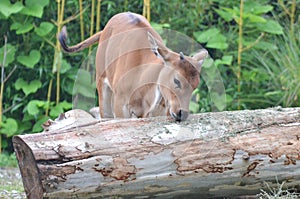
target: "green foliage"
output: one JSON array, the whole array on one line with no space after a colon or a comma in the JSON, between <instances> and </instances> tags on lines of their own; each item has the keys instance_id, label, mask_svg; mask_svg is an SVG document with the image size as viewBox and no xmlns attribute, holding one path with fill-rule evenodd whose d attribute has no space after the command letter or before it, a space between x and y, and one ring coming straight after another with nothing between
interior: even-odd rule
<instances>
[{"instance_id":1,"label":"green foliage","mask_svg":"<svg viewBox=\"0 0 300 199\"><path fill-rule=\"evenodd\" d=\"M15 59L16 47L10 44L7 44L6 48L7 48L6 58L6 62L4 64L5 67L12 63L14 60ZM3 63L4 53L4 45L1 49L0 47L0 63Z\"/></svg>"},{"instance_id":2,"label":"green foliage","mask_svg":"<svg viewBox=\"0 0 300 199\"><path fill-rule=\"evenodd\" d=\"M0 156L0 168L7 167L17 167L17 162L15 154L11 153L13 154L1 153Z\"/></svg>"},{"instance_id":3,"label":"green foliage","mask_svg":"<svg viewBox=\"0 0 300 199\"><path fill-rule=\"evenodd\" d=\"M19 56L17 57L17 61L23 65L29 68L33 68L40 60L40 58L41 56L39 51L35 50L31 50L29 55L27 56Z\"/></svg>"},{"instance_id":4,"label":"green foliage","mask_svg":"<svg viewBox=\"0 0 300 199\"><path fill-rule=\"evenodd\" d=\"M218 28L212 28L205 31L198 31L193 33L196 40L201 43L206 43L206 46L207 48L220 49L220 50L228 48L228 45L226 37L222 34Z\"/></svg>"},{"instance_id":5,"label":"green foliage","mask_svg":"<svg viewBox=\"0 0 300 199\"><path fill-rule=\"evenodd\" d=\"M52 23L46 22L42 22L39 27L36 27L35 30L36 34L40 36L41 37L43 37L47 35L53 30L54 26Z\"/></svg>"},{"instance_id":6,"label":"green foliage","mask_svg":"<svg viewBox=\"0 0 300 199\"><path fill-rule=\"evenodd\" d=\"M24 7L21 1L16 2L15 4L10 4L12 3L8 0L2 0L0 6L0 11L3 17L4 15L4 18L7 18L12 14L20 12Z\"/></svg>"},{"instance_id":7,"label":"green foliage","mask_svg":"<svg viewBox=\"0 0 300 199\"><path fill-rule=\"evenodd\" d=\"M10 30L15 30L16 32L16 34L23 34L28 32L33 29L33 24L29 21L24 22L26 23L22 23L16 22L11 25Z\"/></svg>"},{"instance_id":8,"label":"green foliage","mask_svg":"<svg viewBox=\"0 0 300 199\"><path fill-rule=\"evenodd\" d=\"M33 80L29 82L31 83L29 83L22 78L18 78L16 82L15 81L15 86L16 90L18 90L22 89L22 90L27 97L30 93L35 93L42 85L40 81L38 80Z\"/></svg>"},{"instance_id":9,"label":"green foliage","mask_svg":"<svg viewBox=\"0 0 300 199\"><path fill-rule=\"evenodd\" d=\"M26 0L25 6L20 12L20 14L22 14L35 17L41 18L43 15L44 11L44 7L48 5L49 4L49 0L41 0L43 1L37 0Z\"/></svg>"},{"instance_id":10,"label":"green foliage","mask_svg":"<svg viewBox=\"0 0 300 199\"><path fill-rule=\"evenodd\" d=\"M2 123L1 125L2 127L0 131L1 133L6 135L8 137L12 137L16 133L18 129L18 125L16 120L12 118L6 118Z\"/></svg>"},{"instance_id":11,"label":"green foliage","mask_svg":"<svg viewBox=\"0 0 300 199\"><path fill-rule=\"evenodd\" d=\"M263 54L258 55L260 53L257 51L253 52L257 55L256 57L256 61L257 65L262 67L262 73L268 76L268 80L275 83L269 85L267 92L265 97L269 99L275 101L272 103L282 105L286 107L289 106L300 106L300 81L299 83L300 75L300 52L299 45L300 47L299 32L300 30L299 25L295 25L293 33L286 28L283 35L274 40L274 44L278 47L275 49L271 49Z\"/></svg>"}]
</instances>

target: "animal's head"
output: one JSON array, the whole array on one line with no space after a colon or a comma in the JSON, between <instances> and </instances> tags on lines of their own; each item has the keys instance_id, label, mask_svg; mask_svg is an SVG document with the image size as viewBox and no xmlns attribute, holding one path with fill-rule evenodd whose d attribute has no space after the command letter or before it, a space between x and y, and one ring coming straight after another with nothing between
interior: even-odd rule
<instances>
[{"instance_id":1,"label":"animal's head","mask_svg":"<svg viewBox=\"0 0 300 199\"><path fill-rule=\"evenodd\" d=\"M149 40L152 52L159 58L162 60L163 66L158 79L158 86L162 96L165 99L166 107L168 110L168 114L177 121L182 121L186 120L189 114L189 104L192 93L195 88L199 85L200 79L200 75L201 67L205 58L208 54L206 50L203 50L196 54L192 57L186 56L182 53L176 53L170 50L158 41L148 32L148 40Z\"/></svg>"}]
</instances>

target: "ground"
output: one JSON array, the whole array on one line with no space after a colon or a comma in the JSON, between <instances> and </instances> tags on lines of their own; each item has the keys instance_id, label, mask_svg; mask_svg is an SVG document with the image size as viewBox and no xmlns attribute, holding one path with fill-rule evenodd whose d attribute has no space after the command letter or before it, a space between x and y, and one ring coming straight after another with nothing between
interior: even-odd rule
<instances>
[{"instance_id":1,"label":"ground","mask_svg":"<svg viewBox=\"0 0 300 199\"><path fill-rule=\"evenodd\" d=\"M21 177L21 175L18 168L12 168L4 167L0 167L0 199L10 199L12 198L17 199L21 199L26 198L22 182Z\"/></svg>"}]
</instances>

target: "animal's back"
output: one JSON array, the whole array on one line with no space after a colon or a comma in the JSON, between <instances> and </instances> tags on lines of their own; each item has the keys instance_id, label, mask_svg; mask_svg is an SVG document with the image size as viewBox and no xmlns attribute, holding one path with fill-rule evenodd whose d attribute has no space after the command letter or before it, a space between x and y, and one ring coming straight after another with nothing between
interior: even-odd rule
<instances>
[{"instance_id":1,"label":"animal's back","mask_svg":"<svg viewBox=\"0 0 300 199\"><path fill-rule=\"evenodd\" d=\"M100 40L98 48L96 64L97 65L98 75L104 75L109 81L112 88L115 88L121 78L134 68L153 63L154 64L160 62L160 61L151 50L147 35L149 31L158 41L162 41L161 37L154 31L147 20L143 16L133 13L127 12L118 14L111 18L103 30ZM135 78L140 78L145 68L143 68L137 73Z\"/></svg>"}]
</instances>

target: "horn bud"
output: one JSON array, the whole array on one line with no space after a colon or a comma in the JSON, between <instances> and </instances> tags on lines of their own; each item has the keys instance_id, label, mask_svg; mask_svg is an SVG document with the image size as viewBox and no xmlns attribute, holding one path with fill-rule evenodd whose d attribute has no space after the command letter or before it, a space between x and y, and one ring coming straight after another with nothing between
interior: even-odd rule
<instances>
[{"instance_id":1,"label":"horn bud","mask_svg":"<svg viewBox=\"0 0 300 199\"><path fill-rule=\"evenodd\" d=\"M185 58L184 59L184 55L181 51L179 54L180 54L180 60L184 60Z\"/></svg>"}]
</instances>

